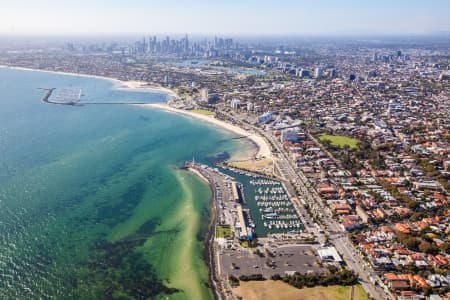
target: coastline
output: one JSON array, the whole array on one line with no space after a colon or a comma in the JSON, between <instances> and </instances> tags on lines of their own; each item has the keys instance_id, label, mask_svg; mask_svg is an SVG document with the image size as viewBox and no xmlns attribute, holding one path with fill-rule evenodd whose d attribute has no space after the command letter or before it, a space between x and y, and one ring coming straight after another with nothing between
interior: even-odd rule
<instances>
[{"instance_id":1,"label":"coastline","mask_svg":"<svg viewBox=\"0 0 450 300\"><path fill-rule=\"evenodd\" d=\"M258 135L249 132L237 126L215 118L211 116L197 114L190 111L172 107L167 104L167 101L180 98L176 92L168 88L150 85L146 82L133 80L129 81L123 81L115 78L102 76L78 73L74 73L41 69L37 69L4 65L0 65L0 69L7 69L28 71L49 73L62 75L77 76L88 78L100 79L109 81L114 84L113 88L119 90L138 91L160 93L166 95L166 103L155 103L143 104L138 106L145 107L152 107L171 112L183 114L214 125L239 135L244 136L252 142L256 146L257 150L253 158L259 159L264 158L272 158L271 151L266 141Z\"/></svg>"},{"instance_id":2,"label":"coastline","mask_svg":"<svg viewBox=\"0 0 450 300\"><path fill-rule=\"evenodd\" d=\"M253 133L251 133L235 125L230 124L224 121L217 119L212 116L205 115L199 114L186 110L175 108L171 106L166 103L151 103L147 104L139 104L138 106L150 108L155 108L163 110L170 112L177 113L192 117L196 119L210 123L221 128L239 135L244 136L248 139L255 145L257 149L257 153L254 155L256 159L263 158L271 158L272 156L269 146L263 138Z\"/></svg>"},{"instance_id":3,"label":"coastline","mask_svg":"<svg viewBox=\"0 0 450 300\"><path fill-rule=\"evenodd\" d=\"M193 167L192 166L187 168L187 171L192 172L196 176L205 182L208 186L211 192L211 199L212 205L210 221L208 225L208 229L206 233L205 239L205 243L203 253L203 257L207 266L208 270L208 277L215 300L226 299L223 295L220 287L220 280L216 276L216 262L214 258L215 254L214 243L216 226L215 225L217 218L217 196L216 191L213 187L212 182L209 180Z\"/></svg>"},{"instance_id":4,"label":"coastline","mask_svg":"<svg viewBox=\"0 0 450 300\"><path fill-rule=\"evenodd\" d=\"M173 113L178 113L212 125L227 131L232 132L249 140L255 146L256 150L254 155L248 159L272 158L271 150L267 142L260 136L254 133L251 133L237 126L218 119L212 116L202 115L186 110L175 108L166 103L150 103L135 105L145 108L152 108L162 110ZM109 81L113 83L113 88L121 90L149 92L163 93L167 95L166 101L179 97L175 92L169 89L161 87L153 87L144 82L138 81L122 81L114 78L92 75L64 72L17 67L5 66L0 65L0 69L12 69L25 71L44 72L62 75L77 76L105 80ZM218 279L213 276L216 268L214 260L215 250L213 247L213 243L215 232L214 221L216 215L212 215L209 226L205 244L205 252L203 256L204 261L210 272L209 279L212 284L211 288L215 297L220 299L220 289L217 283ZM199 177L202 181L206 181L214 194L214 189L206 178ZM212 207L213 214L216 212L216 204L213 199Z\"/></svg>"},{"instance_id":5,"label":"coastline","mask_svg":"<svg viewBox=\"0 0 450 300\"><path fill-rule=\"evenodd\" d=\"M0 65L0 69L6 69L27 71L40 72L62 75L76 76L88 78L107 80L113 83L113 88L117 90L139 91L148 92L158 93L167 95L166 101L173 99L179 98L178 94L174 92L174 91L164 87L153 85L151 85L146 82L133 80L129 81L125 81L110 77L80 73L75 73L59 71L54 71L42 69L36 69L23 67L19 67L4 65Z\"/></svg>"}]
</instances>

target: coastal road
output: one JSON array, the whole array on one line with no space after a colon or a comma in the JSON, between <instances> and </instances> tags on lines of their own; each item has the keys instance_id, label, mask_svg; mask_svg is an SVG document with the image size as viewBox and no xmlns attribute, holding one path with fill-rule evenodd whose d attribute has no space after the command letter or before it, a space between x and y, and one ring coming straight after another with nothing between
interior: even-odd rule
<instances>
[{"instance_id":1,"label":"coastal road","mask_svg":"<svg viewBox=\"0 0 450 300\"><path fill-rule=\"evenodd\" d=\"M303 195L306 202L310 207L312 212L316 212L316 218L322 221L324 228L328 232L342 232L344 234L336 236L332 235L331 240L339 253L341 253L349 268L355 271L359 275L361 284L365 291L374 299L385 299L387 295L380 289L375 286L369 279L369 272L364 264L363 260L358 253L352 243L348 239L347 235L339 225L333 218L330 209L324 205L323 201L304 174L293 165L286 152L275 136L265 132L257 127L251 126L253 130L270 142L275 149L279 154L277 158L273 162L278 164L279 169L284 173L283 175L288 178L297 189ZM315 233L321 243L325 241L325 235L320 233ZM227 115L236 123L243 125L242 121L231 115Z\"/></svg>"},{"instance_id":2,"label":"coastal road","mask_svg":"<svg viewBox=\"0 0 450 300\"><path fill-rule=\"evenodd\" d=\"M327 232L343 232L343 234L337 237L331 236L331 241L339 253L341 253L349 268L358 273L361 284L367 293L372 297L376 299L383 299L385 296L383 291L379 289L371 282L365 266L361 258L357 253L355 248L348 238L347 235L339 225L333 218L331 212L327 206L325 206L321 198L316 191L311 185L309 181L300 170L296 170L292 163L290 161L285 151L274 137L261 131L260 133L270 140L281 154L281 162L284 166L284 169L288 170L288 174L296 187L301 191L313 211L317 212L317 217L322 220L324 226ZM318 239L322 241L324 240L324 235L319 235Z\"/></svg>"}]
</instances>

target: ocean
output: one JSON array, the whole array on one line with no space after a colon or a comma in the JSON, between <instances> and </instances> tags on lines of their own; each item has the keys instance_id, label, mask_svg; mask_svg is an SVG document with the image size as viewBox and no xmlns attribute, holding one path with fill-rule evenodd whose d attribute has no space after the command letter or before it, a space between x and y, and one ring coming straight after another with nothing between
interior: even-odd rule
<instances>
[{"instance_id":1,"label":"ocean","mask_svg":"<svg viewBox=\"0 0 450 300\"><path fill-rule=\"evenodd\" d=\"M234 134L195 119L154 109L127 105L96 105L74 106L54 105L41 102L44 91L36 88L55 88L78 87L83 90L83 102L130 101L161 102L166 99L164 94L120 90L114 89L112 81L85 77L0 68L0 295L6 299L212 299L212 293L207 281L207 269L202 257L204 238L210 220L211 192L208 186L192 174L179 168L185 161L193 158L204 163L231 155L242 149L249 149L249 143L243 140L230 140Z\"/></svg>"}]
</instances>

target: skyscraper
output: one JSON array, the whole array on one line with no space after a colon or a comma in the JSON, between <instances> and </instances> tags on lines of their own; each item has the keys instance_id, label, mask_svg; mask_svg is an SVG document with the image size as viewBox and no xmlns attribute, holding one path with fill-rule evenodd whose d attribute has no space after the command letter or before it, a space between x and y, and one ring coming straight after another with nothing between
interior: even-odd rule
<instances>
[{"instance_id":1,"label":"skyscraper","mask_svg":"<svg viewBox=\"0 0 450 300\"><path fill-rule=\"evenodd\" d=\"M189 42L187 34L185 35L184 44L184 52L188 52L189 48Z\"/></svg>"},{"instance_id":2,"label":"skyscraper","mask_svg":"<svg viewBox=\"0 0 450 300\"><path fill-rule=\"evenodd\" d=\"M315 78L321 78L323 75L323 69L319 67L318 66L315 70L314 75Z\"/></svg>"}]
</instances>

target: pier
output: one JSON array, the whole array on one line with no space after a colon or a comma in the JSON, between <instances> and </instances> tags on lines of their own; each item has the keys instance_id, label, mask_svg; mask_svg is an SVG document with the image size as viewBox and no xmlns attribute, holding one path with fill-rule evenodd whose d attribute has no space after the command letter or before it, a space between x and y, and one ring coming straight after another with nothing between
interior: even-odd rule
<instances>
[{"instance_id":1,"label":"pier","mask_svg":"<svg viewBox=\"0 0 450 300\"><path fill-rule=\"evenodd\" d=\"M88 105L137 105L150 104L150 102L82 102L79 104Z\"/></svg>"},{"instance_id":2,"label":"pier","mask_svg":"<svg viewBox=\"0 0 450 300\"><path fill-rule=\"evenodd\" d=\"M220 269L218 249L215 243L216 233L216 226L230 222L223 213L224 200L228 201L232 199L231 184L231 179L226 175L221 173L214 169L207 166L193 162L186 162L184 168L192 172L209 184L213 195L213 206L212 217L206 242L205 251L205 259L208 265L209 273L209 280L213 289L214 294L214 298L219 300L223 299L227 299L226 292L226 288L223 283L227 282L220 279Z\"/></svg>"},{"instance_id":3,"label":"pier","mask_svg":"<svg viewBox=\"0 0 450 300\"><path fill-rule=\"evenodd\" d=\"M237 203L241 202L240 199L239 193L238 190L237 184L236 182L232 182L232 190L233 200Z\"/></svg>"},{"instance_id":4,"label":"pier","mask_svg":"<svg viewBox=\"0 0 450 300\"><path fill-rule=\"evenodd\" d=\"M298 215L282 182L274 179L236 170L242 174L236 178L226 169L216 168L192 162L185 163L185 168L191 171L209 184L213 193L213 216L207 241L205 257L210 271L209 277L216 299L230 299L233 292L228 280L230 275L238 278L242 276L257 276L268 279L277 274L283 274L297 271L303 273L326 273L326 268L319 263L320 259L316 254L321 245L315 243L314 236L309 233L303 232L303 226ZM253 212L263 219L257 223L266 222L265 226L271 226L273 232L264 237L252 236L255 224L250 217ZM240 202L241 187L251 192L246 204L252 204L250 208Z\"/></svg>"},{"instance_id":5,"label":"pier","mask_svg":"<svg viewBox=\"0 0 450 300\"><path fill-rule=\"evenodd\" d=\"M98 105L138 105L149 104L149 102L112 102L106 101L98 102L93 102L81 101L82 94L80 89L74 91L70 89L65 89L67 90L62 89L62 92L56 96L58 98L58 102L50 99L56 89L57 88L38 88L38 89L46 91L42 99L42 102L50 104L73 106Z\"/></svg>"},{"instance_id":6,"label":"pier","mask_svg":"<svg viewBox=\"0 0 450 300\"><path fill-rule=\"evenodd\" d=\"M42 99L42 101L48 103L53 103L49 101L49 99L55 89L55 88L46 89L40 88L38 89L41 89L47 91Z\"/></svg>"},{"instance_id":7,"label":"pier","mask_svg":"<svg viewBox=\"0 0 450 300\"><path fill-rule=\"evenodd\" d=\"M217 142L223 142L231 140L235 140L244 139L248 138L250 135L241 135L243 136L234 137L226 139L220 140Z\"/></svg>"},{"instance_id":8,"label":"pier","mask_svg":"<svg viewBox=\"0 0 450 300\"><path fill-rule=\"evenodd\" d=\"M301 233L305 232L304 224L301 219L302 212L297 207L294 201L295 199L282 181L230 167L223 166L223 172L238 181L241 188L242 196L245 194L246 201L241 203L248 214L249 225L253 228L256 234L260 237L264 237L271 234L284 234ZM235 190L234 185L232 187L233 195Z\"/></svg>"}]
</instances>

